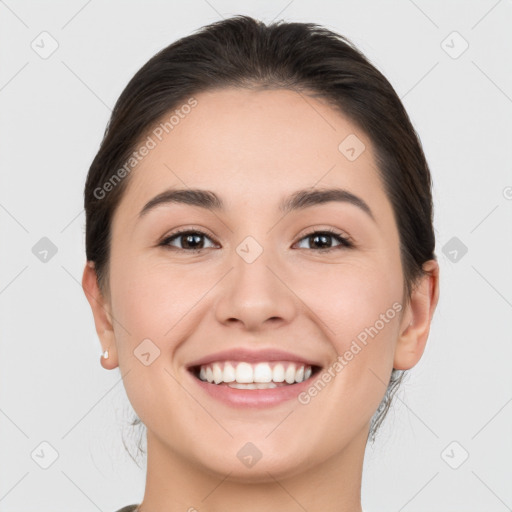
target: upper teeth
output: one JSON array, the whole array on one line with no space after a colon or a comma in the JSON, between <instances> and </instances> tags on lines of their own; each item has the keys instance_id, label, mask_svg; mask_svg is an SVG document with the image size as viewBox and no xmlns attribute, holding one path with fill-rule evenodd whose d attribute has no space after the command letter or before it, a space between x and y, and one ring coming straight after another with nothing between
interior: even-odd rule
<instances>
[{"instance_id":1,"label":"upper teeth","mask_svg":"<svg viewBox=\"0 0 512 512\"><path fill-rule=\"evenodd\" d=\"M233 382L242 383L271 383L269 382L281 383L285 382L289 384L297 383L307 379L311 376L312 372L311 366L292 363L290 362L262 362L254 364L246 362L216 362L212 364L201 365L199 374L199 378L204 381L217 384L224 382L227 383Z\"/></svg>"}]
</instances>

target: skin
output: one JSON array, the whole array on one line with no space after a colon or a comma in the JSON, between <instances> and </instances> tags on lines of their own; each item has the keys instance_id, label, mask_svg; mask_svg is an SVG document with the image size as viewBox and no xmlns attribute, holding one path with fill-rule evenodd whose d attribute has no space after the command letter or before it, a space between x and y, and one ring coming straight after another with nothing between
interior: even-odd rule
<instances>
[{"instance_id":1,"label":"skin","mask_svg":"<svg viewBox=\"0 0 512 512\"><path fill-rule=\"evenodd\" d=\"M198 510L212 512L281 510L360 512L360 494L363 458L371 419L383 397L393 368L410 369L423 354L439 293L439 267L434 259L423 266L430 273L419 281L407 304L403 295L403 271L400 260L398 232L392 209L381 183L368 136L324 102L289 90L258 91L226 89L196 94L198 104L137 166L113 219L108 291L99 290L92 261L85 265L82 285L90 305L103 350L109 349L109 359L100 359L104 369L120 368L130 403L147 428L148 462L146 488L141 510L147 512ZM377 321L394 303L403 304L403 309L305 406L294 399L267 409L238 409L212 399L193 382L185 367L189 362L214 352L237 347L260 349L275 347L319 361L325 369L347 350L360 332ZM299 189L341 187L362 198L370 206L376 221L352 203L331 202L284 214L278 210L279 201ZM139 212L151 198L171 187L209 189L226 202L226 212L211 212L196 206L169 203L161 205L139 218ZM156 244L180 227L207 232L200 253L186 252L183 237L173 240L174 250ZM334 249L322 254L322 242L308 241L307 234L331 228L349 236L356 245L352 248L341 247L335 238L328 238ZM337 149L341 141L354 133L367 147L353 163ZM236 253L236 247L249 235L264 249L261 255L250 265ZM147 367L132 353L146 337L159 347L160 355ZM248 441L257 446L263 457L250 469L240 462L236 454Z\"/></svg>"}]
</instances>

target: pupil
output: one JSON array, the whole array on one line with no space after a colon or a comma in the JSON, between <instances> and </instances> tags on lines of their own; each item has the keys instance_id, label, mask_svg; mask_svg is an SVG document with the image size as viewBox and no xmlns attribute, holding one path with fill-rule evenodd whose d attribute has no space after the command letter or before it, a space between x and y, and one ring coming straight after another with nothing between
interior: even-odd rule
<instances>
[{"instance_id":1,"label":"pupil","mask_svg":"<svg viewBox=\"0 0 512 512\"><path fill-rule=\"evenodd\" d=\"M201 235L188 234L190 235L185 235L185 239L186 241L185 246L191 247L190 246L190 242L192 239L192 248L198 248L193 244L195 243L199 243L198 239L202 238L199 236Z\"/></svg>"},{"instance_id":2,"label":"pupil","mask_svg":"<svg viewBox=\"0 0 512 512\"><path fill-rule=\"evenodd\" d=\"M329 239L329 236L323 235L315 235L311 238L315 241L315 244L318 239L321 239L323 244L328 246L329 247L332 245L326 241Z\"/></svg>"}]
</instances>

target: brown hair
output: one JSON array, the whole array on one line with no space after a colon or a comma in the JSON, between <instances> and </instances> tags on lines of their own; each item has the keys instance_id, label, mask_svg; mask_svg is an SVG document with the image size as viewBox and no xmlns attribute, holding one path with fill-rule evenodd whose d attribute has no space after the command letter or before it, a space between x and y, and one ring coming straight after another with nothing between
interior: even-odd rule
<instances>
[{"instance_id":1,"label":"brown hair","mask_svg":"<svg viewBox=\"0 0 512 512\"><path fill-rule=\"evenodd\" d=\"M425 273L422 265L434 257L435 244L430 173L420 141L400 100L390 83L348 39L314 23L279 22L268 25L246 16L237 16L205 26L196 32L173 43L156 54L135 74L121 94L114 108L99 150L90 167L84 191L84 204L86 215L86 258L94 262L100 287L108 293L108 267L112 217L130 178L127 172L119 173L141 140L160 119L192 96L203 91L227 87L254 89L263 88L281 88L293 90L325 100L364 131L372 142L382 182L392 206L400 237L401 258L404 276L404 302L408 301L416 280ZM403 378L404 372L393 369L385 396L372 420L369 436L374 440L376 431L386 414L395 391ZM104 185L120 175L124 176L106 190Z\"/></svg>"}]
</instances>

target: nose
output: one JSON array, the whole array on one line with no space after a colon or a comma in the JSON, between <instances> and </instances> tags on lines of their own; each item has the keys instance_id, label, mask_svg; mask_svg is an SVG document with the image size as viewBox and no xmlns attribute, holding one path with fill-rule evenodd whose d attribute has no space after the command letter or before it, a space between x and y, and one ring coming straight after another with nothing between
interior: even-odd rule
<instances>
[{"instance_id":1,"label":"nose","mask_svg":"<svg viewBox=\"0 0 512 512\"><path fill-rule=\"evenodd\" d=\"M233 257L233 268L222 282L218 290L218 299L215 304L215 315L217 320L224 325L235 325L244 330L252 332L260 330L278 328L290 323L297 314L298 299L292 290L293 286L290 275L278 261L271 250L265 249L257 259L251 262L245 259L236 252Z\"/></svg>"}]
</instances>

